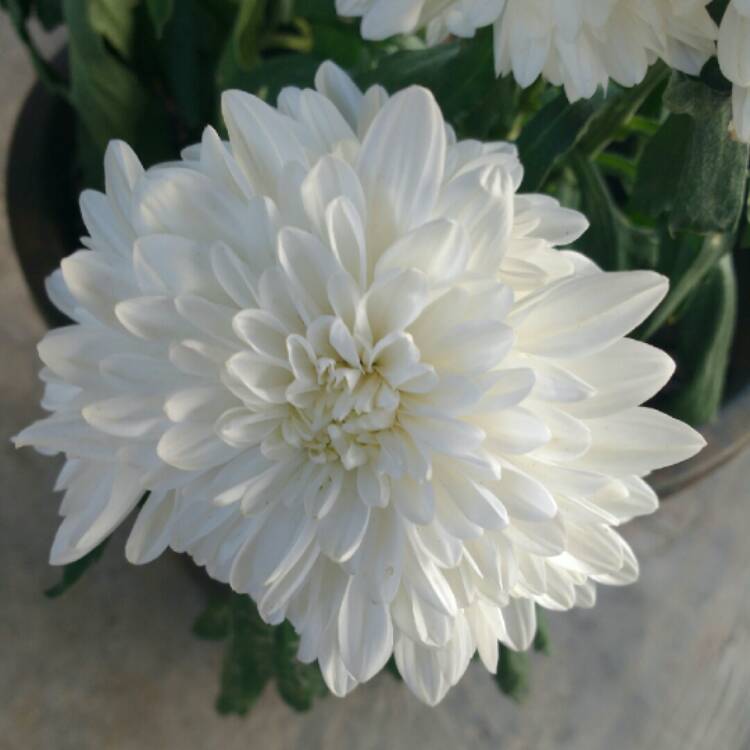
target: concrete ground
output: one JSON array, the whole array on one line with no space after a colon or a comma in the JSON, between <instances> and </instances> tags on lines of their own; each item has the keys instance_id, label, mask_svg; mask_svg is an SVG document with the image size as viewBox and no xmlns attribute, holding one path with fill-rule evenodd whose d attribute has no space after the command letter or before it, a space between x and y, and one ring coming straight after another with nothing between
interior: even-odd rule
<instances>
[{"instance_id":1,"label":"concrete ground","mask_svg":"<svg viewBox=\"0 0 750 750\"><path fill-rule=\"evenodd\" d=\"M189 626L201 608L203 593L175 554L143 568L128 566L122 553L125 533L117 533L101 561L67 596L51 602L40 593L59 576L45 561L57 522L58 498L50 491L59 462L13 448L7 439L40 414L35 344L45 330L31 303L12 251L3 204L0 200L0 746L8 750L163 750L336 748L546 750L748 750L750 746L750 587L750 452L743 455L695 487L668 501L657 516L632 524L626 532L642 563L641 581L628 589L602 589L596 609L550 617L552 655L534 657L532 694L520 708L500 695L481 667L475 666L437 709L426 708L387 675L381 675L346 699L325 698L310 714L296 715L269 688L249 718L220 718L213 710L222 646L195 640ZM13 121L32 79L31 67L4 17L0 16L0 168L3 172Z\"/></svg>"}]
</instances>

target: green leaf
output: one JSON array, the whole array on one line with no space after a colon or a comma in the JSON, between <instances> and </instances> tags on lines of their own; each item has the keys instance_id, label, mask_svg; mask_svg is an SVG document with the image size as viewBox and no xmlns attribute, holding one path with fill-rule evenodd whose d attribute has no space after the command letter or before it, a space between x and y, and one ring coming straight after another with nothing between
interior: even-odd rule
<instances>
[{"instance_id":1,"label":"green leaf","mask_svg":"<svg viewBox=\"0 0 750 750\"><path fill-rule=\"evenodd\" d=\"M316 23L311 26L312 42L311 52L321 60L329 59L341 66L352 71L364 70L370 67L372 60L372 45L362 40L354 28L339 24Z\"/></svg>"},{"instance_id":2,"label":"green leaf","mask_svg":"<svg viewBox=\"0 0 750 750\"><path fill-rule=\"evenodd\" d=\"M620 238L620 224L624 219L613 202L607 186L596 165L588 158L575 150L569 161L578 182L581 196L581 209L590 222L590 227L577 243L577 248L606 270L621 270L625 267L624 248Z\"/></svg>"},{"instance_id":3,"label":"green leaf","mask_svg":"<svg viewBox=\"0 0 750 750\"><path fill-rule=\"evenodd\" d=\"M610 152L604 152L595 157L596 165L607 175L617 177L626 185L633 185L636 175L636 166L632 160L619 154Z\"/></svg>"},{"instance_id":4,"label":"green leaf","mask_svg":"<svg viewBox=\"0 0 750 750\"><path fill-rule=\"evenodd\" d=\"M561 159L575 147L604 100L603 94L598 93L590 99L570 104L564 92L560 92L527 122L517 142L520 155L525 171L522 192L534 192L540 190L550 172Z\"/></svg>"},{"instance_id":5,"label":"green leaf","mask_svg":"<svg viewBox=\"0 0 750 750\"><path fill-rule=\"evenodd\" d=\"M392 655L388 661L385 668L391 675L395 679L399 682L404 681L399 671L394 657Z\"/></svg>"},{"instance_id":6,"label":"green leaf","mask_svg":"<svg viewBox=\"0 0 750 750\"><path fill-rule=\"evenodd\" d=\"M537 629L533 643L533 647L535 651L548 655L549 653L550 641L548 625L543 609L537 605L536 609L537 625Z\"/></svg>"},{"instance_id":7,"label":"green leaf","mask_svg":"<svg viewBox=\"0 0 750 750\"><path fill-rule=\"evenodd\" d=\"M263 25L266 0L240 0L238 13L232 35L232 46L240 67L250 69L257 63L259 56L259 40Z\"/></svg>"},{"instance_id":8,"label":"green leaf","mask_svg":"<svg viewBox=\"0 0 750 750\"><path fill-rule=\"evenodd\" d=\"M432 48L400 51L382 56L373 69L357 76L358 83L364 87L379 83L392 93L411 85L420 85L429 88L436 98L446 119L456 130L460 137L506 137L516 118L520 90L510 77L498 80L494 74L492 38L491 29L479 31L475 39L442 44Z\"/></svg>"},{"instance_id":9,"label":"green leaf","mask_svg":"<svg viewBox=\"0 0 750 750\"><path fill-rule=\"evenodd\" d=\"M63 567L61 578L58 583L47 589L44 593L48 598L57 598L63 594L80 579L89 568L100 559L105 548L109 538L107 538L80 559L68 564Z\"/></svg>"},{"instance_id":10,"label":"green leaf","mask_svg":"<svg viewBox=\"0 0 750 750\"><path fill-rule=\"evenodd\" d=\"M291 22L294 16L294 12L295 0L276 0L270 4L267 14L270 27L275 27L281 24L287 24Z\"/></svg>"},{"instance_id":11,"label":"green leaf","mask_svg":"<svg viewBox=\"0 0 750 750\"><path fill-rule=\"evenodd\" d=\"M719 24L723 18L726 9L729 4L730 0L714 0L708 4L708 10L715 22Z\"/></svg>"},{"instance_id":12,"label":"green leaf","mask_svg":"<svg viewBox=\"0 0 750 750\"><path fill-rule=\"evenodd\" d=\"M196 619L193 625L193 633L198 637L205 640L220 641L229 637L231 630L231 604L229 590L211 599L204 610Z\"/></svg>"},{"instance_id":13,"label":"green leaf","mask_svg":"<svg viewBox=\"0 0 750 750\"><path fill-rule=\"evenodd\" d=\"M315 56L297 54L291 54L271 58L261 62L249 73L236 68L223 70L220 85L221 89L236 88L256 94L261 98L274 104L279 93L284 86L312 87L315 74L321 61Z\"/></svg>"},{"instance_id":14,"label":"green leaf","mask_svg":"<svg viewBox=\"0 0 750 750\"><path fill-rule=\"evenodd\" d=\"M653 230L636 227L614 202L609 189L597 165L576 150L568 161L577 179L581 197L581 210L589 220L591 226L576 244L577 248L603 268L610 271L655 266L658 254L658 237Z\"/></svg>"},{"instance_id":15,"label":"green leaf","mask_svg":"<svg viewBox=\"0 0 750 750\"><path fill-rule=\"evenodd\" d=\"M304 711L310 708L315 697L327 694L327 689L320 673L317 663L303 664L296 659L299 642L298 636L288 621L271 627L262 621L253 602L250 597L230 592L228 598L224 599L228 612L228 629L229 641L223 663L220 694L216 706L220 713L233 713L243 715L251 708L269 681L273 679L282 698L295 710ZM209 628L210 633L218 632ZM212 618L211 627L216 619Z\"/></svg>"},{"instance_id":16,"label":"green leaf","mask_svg":"<svg viewBox=\"0 0 750 750\"><path fill-rule=\"evenodd\" d=\"M659 62L652 66L643 81L636 86L624 89L612 86L602 107L591 120L578 146L581 153L594 158L615 139L620 129L626 125L654 91L667 82L669 75L669 67Z\"/></svg>"},{"instance_id":17,"label":"green leaf","mask_svg":"<svg viewBox=\"0 0 750 750\"><path fill-rule=\"evenodd\" d=\"M683 230L705 233L730 231L735 227L743 207L749 150L747 145L739 143L728 136L731 119L731 97L699 81L675 74L665 94L665 101L672 114L646 148L640 162L633 200L633 208L654 217L666 213L669 227L672 232Z\"/></svg>"},{"instance_id":18,"label":"green leaf","mask_svg":"<svg viewBox=\"0 0 750 750\"><path fill-rule=\"evenodd\" d=\"M253 71L261 61L261 41L265 8L267 0L239 0L239 5L228 40L226 42L216 69L216 84L219 91L235 87L247 90L242 84L243 76Z\"/></svg>"},{"instance_id":19,"label":"green leaf","mask_svg":"<svg viewBox=\"0 0 750 750\"><path fill-rule=\"evenodd\" d=\"M662 237L659 270L670 278L670 289L665 299L638 334L639 338L648 340L668 322L724 255L731 250L734 239L734 233L709 235L703 238L693 235L683 235L673 239Z\"/></svg>"},{"instance_id":20,"label":"green leaf","mask_svg":"<svg viewBox=\"0 0 750 750\"><path fill-rule=\"evenodd\" d=\"M293 11L295 15L312 22L329 22L338 20L333 0L294 0L294 6ZM356 23L356 28L358 28L358 22L350 22L354 25Z\"/></svg>"},{"instance_id":21,"label":"green leaf","mask_svg":"<svg viewBox=\"0 0 750 750\"><path fill-rule=\"evenodd\" d=\"M221 46L217 45L212 49L211 44L222 30L197 0L180 0L173 9L170 17L163 29L162 39L156 43L161 70L182 126L188 131L183 140L199 139L202 128L214 119L216 100L213 66L216 62Z\"/></svg>"},{"instance_id":22,"label":"green leaf","mask_svg":"<svg viewBox=\"0 0 750 750\"><path fill-rule=\"evenodd\" d=\"M275 648L274 653L276 684L279 693L286 703L297 711L306 711L311 708L315 697L326 695L328 691L320 672L317 662L306 664L299 662L296 656L299 644L299 639L290 623L285 622L275 627Z\"/></svg>"},{"instance_id":23,"label":"green leaf","mask_svg":"<svg viewBox=\"0 0 750 750\"><path fill-rule=\"evenodd\" d=\"M146 0L147 9L156 34L157 38L162 38L165 26L172 16L174 9L174 0Z\"/></svg>"},{"instance_id":24,"label":"green leaf","mask_svg":"<svg viewBox=\"0 0 750 750\"><path fill-rule=\"evenodd\" d=\"M221 687L216 706L218 713L244 715L257 700L273 673L273 662L274 640L272 630L260 619L254 604L249 596L232 593L230 599L230 618L229 641L224 658L221 679Z\"/></svg>"},{"instance_id":25,"label":"green leaf","mask_svg":"<svg viewBox=\"0 0 750 750\"><path fill-rule=\"evenodd\" d=\"M701 285L686 300L685 311L680 320L677 329L676 357L679 363L678 372L679 386L670 398L664 401L663 406L670 414L693 425L702 425L714 418L721 406L732 344L737 320L737 284L731 255L724 255L718 265L712 268Z\"/></svg>"},{"instance_id":26,"label":"green leaf","mask_svg":"<svg viewBox=\"0 0 750 750\"><path fill-rule=\"evenodd\" d=\"M79 0L81 5L87 5L91 27L102 36L126 59L130 57L132 50L133 37L135 28L133 14L134 9L140 0Z\"/></svg>"},{"instance_id":27,"label":"green leaf","mask_svg":"<svg viewBox=\"0 0 750 750\"><path fill-rule=\"evenodd\" d=\"M670 210L674 204L674 197L678 191L683 167L686 159L694 127L691 118L686 115L670 115L657 133L648 143L639 162L632 202L632 209L655 218Z\"/></svg>"},{"instance_id":28,"label":"green leaf","mask_svg":"<svg viewBox=\"0 0 750 750\"><path fill-rule=\"evenodd\" d=\"M69 54L71 77L71 101L90 138L101 155L110 139L119 138L129 143L144 162L148 164L167 158L174 151L170 139L170 130L163 108L131 71L106 48L101 37L93 28L88 13L88 4L75 0L64 0L63 8L69 36Z\"/></svg>"},{"instance_id":29,"label":"green leaf","mask_svg":"<svg viewBox=\"0 0 750 750\"><path fill-rule=\"evenodd\" d=\"M529 656L524 652L515 652L500 643L499 648L499 658L497 672L494 677L497 684L501 691L515 701L519 702L527 696L529 685Z\"/></svg>"}]
</instances>

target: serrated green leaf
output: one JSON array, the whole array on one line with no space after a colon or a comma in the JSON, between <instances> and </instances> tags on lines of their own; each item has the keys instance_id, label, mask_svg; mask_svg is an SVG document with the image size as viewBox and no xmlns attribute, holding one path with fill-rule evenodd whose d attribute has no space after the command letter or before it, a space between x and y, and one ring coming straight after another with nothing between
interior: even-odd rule
<instances>
[{"instance_id":1,"label":"serrated green leaf","mask_svg":"<svg viewBox=\"0 0 750 750\"><path fill-rule=\"evenodd\" d=\"M499 658L497 672L494 677L497 684L502 692L516 702L520 702L527 695L529 686L529 656L524 652L517 652L499 644Z\"/></svg>"},{"instance_id":2,"label":"serrated green leaf","mask_svg":"<svg viewBox=\"0 0 750 750\"><path fill-rule=\"evenodd\" d=\"M249 596L232 593L230 599L230 625L229 640L223 662L220 691L216 704L217 712L224 714L246 714L259 697L274 671L273 653L274 649L274 641L272 629L261 620L253 602Z\"/></svg>"},{"instance_id":3,"label":"serrated green leaf","mask_svg":"<svg viewBox=\"0 0 750 750\"><path fill-rule=\"evenodd\" d=\"M731 98L728 93L718 91L701 81L675 74L665 94L665 101L672 114L646 148L640 161L633 199L634 210L656 217L666 213L671 232L690 231L706 234L731 231L736 225L743 207L749 150L747 145L733 140L728 133L732 117Z\"/></svg>"},{"instance_id":4,"label":"serrated green leaf","mask_svg":"<svg viewBox=\"0 0 750 750\"><path fill-rule=\"evenodd\" d=\"M221 641L229 637L231 630L231 612L230 591L228 590L222 595L213 597L209 602L203 612L196 618L192 629L194 634L198 637L205 640Z\"/></svg>"},{"instance_id":5,"label":"serrated green leaf","mask_svg":"<svg viewBox=\"0 0 750 750\"><path fill-rule=\"evenodd\" d=\"M57 598L66 592L87 572L89 568L101 558L109 538L105 538L102 542L83 557L78 560L63 566L61 579L53 586L44 591L44 595L49 598Z\"/></svg>"},{"instance_id":6,"label":"serrated green leaf","mask_svg":"<svg viewBox=\"0 0 750 750\"><path fill-rule=\"evenodd\" d=\"M317 662L310 664L302 664L297 658L299 639L290 623L285 622L275 627L275 648L274 653L276 686L280 695L288 705L298 711L307 711L312 707L315 697L326 695L328 691L322 678Z\"/></svg>"},{"instance_id":7,"label":"serrated green leaf","mask_svg":"<svg viewBox=\"0 0 750 750\"><path fill-rule=\"evenodd\" d=\"M294 710L303 711L310 709L315 697L327 694L327 689L320 673L317 663L303 664L296 659L299 640L293 628L287 621L277 626L270 626L262 621L251 598L231 592L226 600L229 624L228 631L229 639L223 662L220 693L216 705L218 712L244 715L256 701L269 681L274 680L280 695Z\"/></svg>"}]
</instances>

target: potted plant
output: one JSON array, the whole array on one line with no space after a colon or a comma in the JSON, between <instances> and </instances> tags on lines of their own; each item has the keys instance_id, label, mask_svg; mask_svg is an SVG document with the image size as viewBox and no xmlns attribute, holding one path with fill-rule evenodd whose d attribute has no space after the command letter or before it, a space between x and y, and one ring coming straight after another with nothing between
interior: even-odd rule
<instances>
[{"instance_id":1,"label":"potted plant","mask_svg":"<svg viewBox=\"0 0 750 750\"><path fill-rule=\"evenodd\" d=\"M711 20L696 60L685 65L656 62L627 86L595 79L592 92L555 87L541 78L531 83L503 55L502 37L510 8L465 29L451 15L429 14L429 1L423 8L424 23L376 27L378 0L357 4L327 0L268 2L261 0L130 0L116 4L105 0L3 0L2 4L29 50L40 80L19 119L9 162L8 203L16 249L33 293L51 321L60 322L46 302L42 281L75 249L82 234L74 199L82 189L104 187L104 153L113 138L128 142L146 166L176 159L180 151L200 141L204 125L213 124L222 136L238 137L221 117L220 98L222 91L239 88L273 104L285 86L324 88L320 64L329 59L348 71L361 90L380 85L391 94L414 84L429 89L459 140L515 142L524 170L520 193L545 193L588 216L590 227L575 247L607 273L651 269L667 276L672 286L660 308L637 329L635 337L663 348L677 361L677 376L652 404L675 417L705 430L710 447L692 461L654 477L657 486L669 492L716 466L748 441L748 349L736 332L748 315L745 297L738 292L748 275L747 148L736 99L732 113L732 86L715 59ZM322 686L318 669L295 661L299 637L287 620L268 626L249 597L220 586L194 627L197 635L228 640L219 710L244 713L271 678L292 707L307 708ZM67 53L57 64L44 60L35 47L28 23L35 16L47 30L64 24L68 33ZM520 693L525 657L501 645L498 682L508 693ZM99 544L80 560L68 564L56 595L76 579L103 550ZM705 6L716 24L735 9L717 0ZM512 641L545 649L547 636L542 631ZM365 15L364 23L337 15L341 14Z\"/></svg>"}]
</instances>

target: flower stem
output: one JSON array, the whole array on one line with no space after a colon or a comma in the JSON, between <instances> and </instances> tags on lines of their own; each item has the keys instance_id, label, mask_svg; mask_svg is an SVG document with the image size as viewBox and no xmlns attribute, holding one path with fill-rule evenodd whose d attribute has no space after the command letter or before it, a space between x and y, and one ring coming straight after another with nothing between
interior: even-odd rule
<instances>
[{"instance_id":1,"label":"flower stem","mask_svg":"<svg viewBox=\"0 0 750 750\"><path fill-rule=\"evenodd\" d=\"M645 101L657 88L668 80L670 73L669 68L661 62L657 62L649 70L643 81L636 86L624 90L618 95L610 97L590 124L578 145L578 151L584 155L594 158L600 153L616 138L619 131L635 114Z\"/></svg>"}]
</instances>

